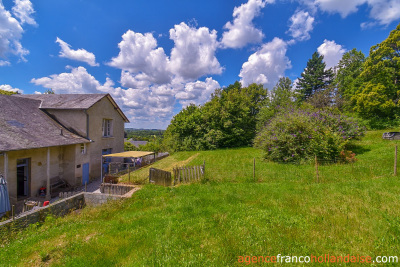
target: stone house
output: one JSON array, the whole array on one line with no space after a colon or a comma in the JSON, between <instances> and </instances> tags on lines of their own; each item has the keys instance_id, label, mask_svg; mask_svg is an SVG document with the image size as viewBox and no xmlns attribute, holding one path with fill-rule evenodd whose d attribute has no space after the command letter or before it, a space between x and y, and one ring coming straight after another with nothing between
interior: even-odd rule
<instances>
[{"instance_id":1,"label":"stone house","mask_svg":"<svg viewBox=\"0 0 400 267\"><path fill-rule=\"evenodd\" d=\"M50 191L53 181L63 181L72 186L78 186L100 177L102 164L101 159L103 154L122 152L124 148L124 123L130 122L109 94L43 94L41 95L0 95L0 172L6 178L11 203L37 196L41 187L46 187L46 198L50 197Z\"/></svg>"}]
</instances>

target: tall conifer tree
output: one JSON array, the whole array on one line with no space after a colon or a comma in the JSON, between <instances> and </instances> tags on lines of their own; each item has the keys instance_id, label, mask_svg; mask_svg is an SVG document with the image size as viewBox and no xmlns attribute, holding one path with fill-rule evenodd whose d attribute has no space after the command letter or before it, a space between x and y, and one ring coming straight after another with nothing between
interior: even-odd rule
<instances>
[{"instance_id":1,"label":"tall conifer tree","mask_svg":"<svg viewBox=\"0 0 400 267\"><path fill-rule=\"evenodd\" d=\"M307 67L306 67L298 80L296 88L298 92L298 96L299 100L303 101L308 99L312 95L325 89L332 83L333 77L333 71L330 69L326 70L326 65L323 61L324 57L317 52L314 52L311 59L307 63Z\"/></svg>"}]
</instances>

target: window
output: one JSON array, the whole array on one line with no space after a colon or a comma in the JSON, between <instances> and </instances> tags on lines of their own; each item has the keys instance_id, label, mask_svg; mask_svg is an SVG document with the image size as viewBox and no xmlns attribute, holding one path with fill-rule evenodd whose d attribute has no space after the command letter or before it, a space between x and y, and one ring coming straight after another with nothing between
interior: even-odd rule
<instances>
[{"instance_id":1,"label":"window","mask_svg":"<svg viewBox=\"0 0 400 267\"><path fill-rule=\"evenodd\" d=\"M103 119L103 123L102 127L103 137L112 137L113 132L112 125L112 120L110 119Z\"/></svg>"},{"instance_id":2,"label":"window","mask_svg":"<svg viewBox=\"0 0 400 267\"><path fill-rule=\"evenodd\" d=\"M80 148L81 150L81 154L86 154L86 144L81 144Z\"/></svg>"}]
</instances>

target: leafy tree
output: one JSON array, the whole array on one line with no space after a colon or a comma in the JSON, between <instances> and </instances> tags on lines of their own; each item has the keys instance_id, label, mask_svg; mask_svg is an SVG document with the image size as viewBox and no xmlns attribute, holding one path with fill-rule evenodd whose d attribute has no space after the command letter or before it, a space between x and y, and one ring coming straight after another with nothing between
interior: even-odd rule
<instances>
[{"instance_id":1,"label":"leafy tree","mask_svg":"<svg viewBox=\"0 0 400 267\"><path fill-rule=\"evenodd\" d=\"M138 151L139 149L131 143L129 142L124 142L124 151Z\"/></svg>"},{"instance_id":2,"label":"leafy tree","mask_svg":"<svg viewBox=\"0 0 400 267\"><path fill-rule=\"evenodd\" d=\"M9 95L18 94L18 92L9 91L3 90L0 89L0 95Z\"/></svg>"},{"instance_id":3,"label":"leafy tree","mask_svg":"<svg viewBox=\"0 0 400 267\"><path fill-rule=\"evenodd\" d=\"M337 66L337 70L335 78L335 83L337 87L338 93L339 95L344 97L346 100L350 100L355 93L360 84L360 79L358 79L360 75L363 70L365 59L365 55L360 51L354 48L350 51L346 52L342 57Z\"/></svg>"},{"instance_id":4,"label":"leafy tree","mask_svg":"<svg viewBox=\"0 0 400 267\"><path fill-rule=\"evenodd\" d=\"M181 110L178 114L174 116L164 135L164 142L165 146L169 148L170 151L197 150L206 149L203 144L204 130L203 118L201 116L200 107L192 104Z\"/></svg>"},{"instance_id":5,"label":"leafy tree","mask_svg":"<svg viewBox=\"0 0 400 267\"><path fill-rule=\"evenodd\" d=\"M185 108L173 118L165 133L164 144L168 147L170 151L189 150L203 150L227 147L237 147L251 144L256 132L256 118L262 106L264 105L267 98L267 90L261 85L252 84L247 87L242 87L238 82L226 88L218 89L213 93L210 101L201 106L191 105Z\"/></svg>"},{"instance_id":6,"label":"leafy tree","mask_svg":"<svg viewBox=\"0 0 400 267\"><path fill-rule=\"evenodd\" d=\"M319 52L314 52L311 59L307 62L307 66L301 76L298 80L297 84L298 96L298 100L301 101L307 100L308 98L317 92L321 91L325 89L332 83L333 77L333 71L330 69L326 70L326 65L323 61L323 55L319 55Z\"/></svg>"},{"instance_id":7,"label":"leafy tree","mask_svg":"<svg viewBox=\"0 0 400 267\"><path fill-rule=\"evenodd\" d=\"M51 89L47 89L44 93L45 94L55 94L55 92L50 88Z\"/></svg>"},{"instance_id":8,"label":"leafy tree","mask_svg":"<svg viewBox=\"0 0 400 267\"><path fill-rule=\"evenodd\" d=\"M242 87L241 83L239 81L235 81L235 83L228 86L222 89L226 92L228 92L233 89L238 89L239 91Z\"/></svg>"},{"instance_id":9,"label":"leafy tree","mask_svg":"<svg viewBox=\"0 0 400 267\"><path fill-rule=\"evenodd\" d=\"M290 78L286 77L281 77L277 83L271 91L270 98L265 101L265 105L261 109L257 117L257 128L258 132L264 126L266 122L274 116L280 107L286 107L294 105L294 98L295 94L292 88L292 82Z\"/></svg>"},{"instance_id":10,"label":"leafy tree","mask_svg":"<svg viewBox=\"0 0 400 267\"><path fill-rule=\"evenodd\" d=\"M290 78L286 77L281 77L274 88L271 91L271 105L274 106L281 106L293 103L293 99L294 95L292 88L292 82Z\"/></svg>"},{"instance_id":11,"label":"leafy tree","mask_svg":"<svg viewBox=\"0 0 400 267\"><path fill-rule=\"evenodd\" d=\"M389 37L379 44L371 47L369 56L365 62L363 70L360 75L361 85L357 92L352 99L355 103L355 110L363 116L368 118L375 117L395 117L399 112L400 82L400 23L395 30L391 31Z\"/></svg>"}]
</instances>

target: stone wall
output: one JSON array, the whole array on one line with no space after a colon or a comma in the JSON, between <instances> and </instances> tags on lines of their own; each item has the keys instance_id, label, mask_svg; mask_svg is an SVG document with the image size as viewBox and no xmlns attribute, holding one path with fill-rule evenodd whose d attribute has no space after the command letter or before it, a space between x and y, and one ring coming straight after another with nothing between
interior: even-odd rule
<instances>
[{"instance_id":1,"label":"stone wall","mask_svg":"<svg viewBox=\"0 0 400 267\"><path fill-rule=\"evenodd\" d=\"M41 207L37 209L29 211L17 217L13 220L11 219L0 223L0 230L4 227L8 228L12 226L12 227L21 228L27 227L29 224L33 224L39 222L43 222L48 215L52 215L57 217L66 215L67 214L74 210L82 208L85 206L85 200L84 193L81 193L68 198L45 207Z\"/></svg>"},{"instance_id":2,"label":"stone wall","mask_svg":"<svg viewBox=\"0 0 400 267\"><path fill-rule=\"evenodd\" d=\"M111 200L123 199L131 196L136 189L131 186L128 187L132 189L124 195L117 195L94 193L83 192L67 198L63 199L48 206L39 208L22 214L22 215L15 217L15 220L10 219L6 221L0 223L0 232L11 227L16 228L24 228L31 224L39 222L44 222L45 218L50 214L57 217L63 216L69 213L74 210L83 208L84 206L92 207L101 205Z\"/></svg>"}]
</instances>

